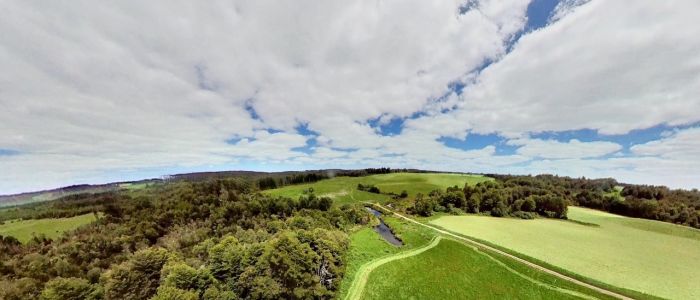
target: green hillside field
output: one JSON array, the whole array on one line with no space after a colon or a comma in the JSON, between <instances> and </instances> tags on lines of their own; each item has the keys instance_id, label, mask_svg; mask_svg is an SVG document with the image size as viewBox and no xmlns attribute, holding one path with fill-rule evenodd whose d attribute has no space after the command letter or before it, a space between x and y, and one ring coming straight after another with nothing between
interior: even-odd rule
<instances>
[{"instance_id":1,"label":"green hillside field","mask_svg":"<svg viewBox=\"0 0 700 300\"><path fill-rule=\"evenodd\" d=\"M12 236L19 240L20 242L25 243L31 239L33 235L38 235L42 234L49 238L55 239L61 236L66 231L73 230L83 225L94 222L96 218L94 214L90 213L68 218L33 219L25 220L15 220L7 221L2 225L0 225L0 235L5 236Z\"/></svg>"},{"instance_id":2,"label":"green hillside field","mask_svg":"<svg viewBox=\"0 0 700 300\"><path fill-rule=\"evenodd\" d=\"M448 239L441 239L438 244L417 255L390 262L377 268L369 277L362 299L607 299L607 297L591 291L580 292L570 288L569 283L561 281L551 284L535 278L546 276L533 270L519 271L495 259L460 242Z\"/></svg>"},{"instance_id":3,"label":"green hillside field","mask_svg":"<svg viewBox=\"0 0 700 300\"><path fill-rule=\"evenodd\" d=\"M443 190L448 187L457 185L462 188L466 182L472 185L485 181L494 179L479 175L435 173L392 173L360 177L337 177L308 184L293 185L275 189L264 191L269 194L296 198L311 187L318 196L327 196L333 198L334 204L339 205L362 201L383 202L389 199L388 195L375 194L357 190L357 184L377 186L383 192L392 192L398 194L405 190L409 193L409 198L413 198L418 193L426 194L435 189Z\"/></svg>"},{"instance_id":4,"label":"green hillside field","mask_svg":"<svg viewBox=\"0 0 700 300\"><path fill-rule=\"evenodd\" d=\"M433 220L429 223L460 234L476 238L513 251L582 276L614 286L671 299L700 299L700 250L700 230L649 220L629 218L589 209L569 206L568 218L577 222L549 219L524 220L512 218L497 218L482 216L444 216Z\"/></svg>"}]
</instances>

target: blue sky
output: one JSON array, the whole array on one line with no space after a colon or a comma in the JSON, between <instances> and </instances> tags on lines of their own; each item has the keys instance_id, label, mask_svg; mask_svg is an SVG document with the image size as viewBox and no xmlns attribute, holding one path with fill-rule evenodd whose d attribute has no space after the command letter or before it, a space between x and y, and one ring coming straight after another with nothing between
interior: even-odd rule
<instances>
[{"instance_id":1,"label":"blue sky","mask_svg":"<svg viewBox=\"0 0 700 300\"><path fill-rule=\"evenodd\" d=\"M658 184L687 188L700 187L700 59L700 28L694 24L700 4L688 1L512 0L337 2L306 0L292 5L263 0L191 5L181 2L156 2L123 1L106 4L9 2L6 15L0 22L0 64L9 71L0 76L0 195L82 183L97 183L157 177L177 173L224 170L274 171L331 168L397 167L451 171L528 174L549 173L572 176L613 177L624 182Z\"/></svg>"}]
</instances>

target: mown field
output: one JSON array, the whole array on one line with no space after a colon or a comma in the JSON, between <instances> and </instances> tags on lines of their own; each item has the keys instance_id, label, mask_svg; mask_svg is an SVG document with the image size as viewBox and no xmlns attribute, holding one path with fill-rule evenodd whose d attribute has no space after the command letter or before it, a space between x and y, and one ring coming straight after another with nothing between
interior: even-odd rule
<instances>
[{"instance_id":1,"label":"mown field","mask_svg":"<svg viewBox=\"0 0 700 300\"><path fill-rule=\"evenodd\" d=\"M357 190L357 184L377 186L381 192L390 192L398 194L405 190L409 193L409 198L413 198L418 193L426 194L435 189L443 190L448 187L456 185L462 188L465 183L473 184L494 179L478 175L454 174L419 173L392 173L360 177L338 177L319 181L315 183L295 185L264 191L269 194L295 198L311 187L318 196L327 196L333 198L335 205L339 205L361 201L383 202L389 199L388 195L375 194Z\"/></svg>"},{"instance_id":2,"label":"mown field","mask_svg":"<svg viewBox=\"0 0 700 300\"><path fill-rule=\"evenodd\" d=\"M568 218L582 223L549 219L523 220L511 218L496 218L481 216L446 216L430 221L430 223L460 234L477 238L545 262L552 265L589 278L615 286L670 299L700 299L700 231L694 229L661 222L623 217L598 211L570 206Z\"/></svg>"},{"instance_id":3,"label":"mown field","mask_svg":"<svg viewBox=\"0 0 700 300\"><path fill-rule=\"evenodd\" d=\"M7 236L12 236L18 239L20 242L25 243L31 239L33 235L44 234L46 237L54 239L59 237L66 231L72 230L89 223L93 222L97 219L94 214L90 213L69 218L36 219L7 221L2 225L0 225L0 235Z\"/></svg>"}]
</instances>

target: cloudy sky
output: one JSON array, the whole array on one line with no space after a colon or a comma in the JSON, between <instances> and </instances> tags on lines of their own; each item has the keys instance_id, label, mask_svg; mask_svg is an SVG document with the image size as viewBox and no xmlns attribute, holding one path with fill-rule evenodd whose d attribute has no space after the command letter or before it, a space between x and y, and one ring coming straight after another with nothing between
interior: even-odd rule
<instances>
[{"instance_id":1,"label":"cloudy sky","mask_svg":"<svg viewBox=\"0 0 700 300\"><path fill-rule=\"evenodd\" d=\"M294 170L324 168L403 167L451 171L531 174L550 173L573 176L614 177L624 182L661 184L689 188L700 186L700 1L502 0L250 1L54 1L3 0L0 28L0 195L79 183L95 183L146 178L184 172L222 170Z\"/></svg>"}]
</instances>

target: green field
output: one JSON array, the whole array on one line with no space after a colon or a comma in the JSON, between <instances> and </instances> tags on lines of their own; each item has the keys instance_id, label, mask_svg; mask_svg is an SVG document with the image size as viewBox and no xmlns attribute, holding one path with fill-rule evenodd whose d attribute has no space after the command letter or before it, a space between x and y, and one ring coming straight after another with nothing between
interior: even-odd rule
<instances>
[{"instance_id":1,"label":"green field","mask_svg":"<svg viewBox=\"0 0 700 300\"><path fill-rule=\"evenodd\" d=\"M509 218L496 218L481 216L445 216L431 221L430 223L464 235L477 238L545 262L552 265L589 278L615 286L642 292L661 297L675 299L700 299L700 231L694 229L661 222L623 217L598 211L575 207L569 207L569 218L577 221L595 224L599 226L588 226L568 221L548 219L524 220Z\"/></svg>"},{"instance_id":2,"label":"green field","mask_svg":"<svg viewBox=\"0 0 700 300\"><path fill-rule=\"evenodd\" d=\"M391 227L394 232L405 244L400 247L393 246L387 242L372 229L367 227L355 232L350 236L351 240L346 271L340 289L340 299L344 299L358 271L365 265L371 261L423 246L428 243L434 236L433 232L424 228L415 225L392 217L384 216L385 222Z\"/></svg>"},{"instance_id":3,"label":"green field","mask_svg":"<svg viewBox=\"0 0 700 300\"><path fill-rule=\"evenodd\" d=\"M385 221L405 244L401 247L396 247L386 242L370 228L364 228L352 234L346 273L341 284L339 299L351 300L356 299L402 299L412 295L418 299L489 298L497 299L508 298L540 299L545 298L588 298L592 296L599 299L612 299L607 296L531 268L508 258L493 254L486 255L460 242L442 239L435 240L439 235L436 231L395 217L384 216ZM474 288L475 284L486 284L479 288ZM499 293L490 293L491 289L495 289ZM391 282L402 284L388 284Z\"/></svg>"},{"instance_id":4,"label":"green field","mask_svg":"<svg viewBox=\"0 0 700 300\"><path fill-rule=\"evenodd\" d=\"M399 194L404 190L408 192L410 199L418 193L426 194L435 189L443 189L456 185L462 188L465 183L473 184L494 179L478 175L429 173L393 173L360 177L340 177L319 181L315 183L295 185L264 191L269 194L296 198L311 187L318 196L327 196L334 199L334 204L340 205L362 201L384 202L390 198L386 195L381 195L357 190L357 184L369 185L376 185L382 192L391 192Z\"/></svg>"},{"instance_id":5,"label":"green field","mask_svg":"<svg viewBox=\"0 0 700 300\"><path fill-rule=\"evenodd\" d=\"M23 243L29 241L33 235L43 234L48 238L54 239L60 237L65 231L69 231L77 228L81 226L95 221L96 219L95 215L91 213L68 218L39 219L8 221L4 224L0 226L0 235L7 236L13 236Z\"/></svg>"},{"instance_id":6,"label":"green field","mask_svg":"<svg viewBox=\"0 0 700 300\"><path fill-rule=\"evenodd\" d=\"M520 273L498 261L457 241L446 239L442 239L436 246L417 255L394 261L378 267L370 276L362 299L551 299L580 299L588 296L583 294L544 283Z\"/></svg>"}]
</instances>

